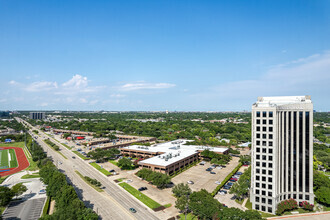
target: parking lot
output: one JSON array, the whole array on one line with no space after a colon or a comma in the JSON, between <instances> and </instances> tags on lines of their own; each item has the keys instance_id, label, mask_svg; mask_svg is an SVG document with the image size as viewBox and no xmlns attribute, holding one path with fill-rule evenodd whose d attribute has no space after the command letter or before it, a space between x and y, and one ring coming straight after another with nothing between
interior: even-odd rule
<instances>
[{"instance_id":1,"label":"parking lot","mask_svg":"<svg viewBox=\"0 0 330 220\"><path fill-rule=\"evenodd\" d=\"M235 201L235 196L233 194L229 194L229 190L225 190L227 191L227 194L222 194L224 195L217 194L214 198L218 200L219 202L228 206L229 207L233 207L238 208L244 210L247 208L243 207ZM243 166L238 170L243 173L248 167Z\"/></svg>"},{"instance_id":2,"label":"parking lot","mask_svg":"<svg viewBox=\"0 0 330 220\"><path fill-rule=\"evenodd\" d=\"M209 174L211 173L205 170L211 166L212 165L208 162L204 164L206 165L199 165L199 164L176 176L172 179L172 182L176 184L183 183L187 183L187 181L193 181L194 183L195 184L190 184L190 188L194 191L198 191L202 189L206 189L208 192L212 192L216 187L217 186L216 181L222 182L227 175L238 165L239 158L237 157L233 157L233 159L227 164L225 168L219 169L216 168L211 170L217 174Z\"/></svg>"}]
</instances>

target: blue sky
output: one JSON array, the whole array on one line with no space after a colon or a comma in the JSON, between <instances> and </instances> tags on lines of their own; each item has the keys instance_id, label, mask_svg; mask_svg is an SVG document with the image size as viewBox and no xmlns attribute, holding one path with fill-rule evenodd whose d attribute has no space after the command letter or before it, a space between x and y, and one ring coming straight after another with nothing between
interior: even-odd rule
<instances>
[{"instance_id":1,"label":"blue sky","mask_svg":"<svg viewBox=\"0 0 330 220\"><path fill-rule=\"evenodd\" d=\"M61 1L57 0L37 1L0 0L0 109L5 110L132 110L209 111L250 110L252 104L260 96L297 95L311 95L316 110L328 111L330 107L329 97L330 69L330 1L285 0L235 1L168 1L141 0L131 1Z\"/></svg>"}]
</instances>

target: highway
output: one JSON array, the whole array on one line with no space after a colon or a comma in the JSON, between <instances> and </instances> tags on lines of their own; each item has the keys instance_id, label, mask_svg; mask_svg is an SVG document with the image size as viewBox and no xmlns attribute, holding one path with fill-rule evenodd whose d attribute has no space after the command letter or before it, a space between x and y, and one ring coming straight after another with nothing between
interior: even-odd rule
<instances>
[{"instance_id":1,"label":"highway","mask_svg":"<svg viewBox=\"0 0 330 220\"><path fill-rule=\"evenodd\" d=\"M159 219L147 207L142 204L135 198L134 198L120 187L113 182L86 162L82 160L69 150L52 138L45 134L40 130L32 126L28 123L20 118L15 118L20 122L32 127L29 131L31 135L36 136L32 134L32 130L38 130L40 137L36 140L47 152L48 156L52 158L59 169L62 170L74 185L79 196L84 202L89 201L88 207L91 207L103 219L133 219L154 220ZM103 193L98 192L86 183L73 171L78 170L83 175L99 180L105 188ZM59 151L69 159L66 159L61 155L46 144L40 139L49 139L60 147L61 151ZM135 213L131 213L128 208L134 208L138 211ZM72 159L72 155L76 157L76 159Z\"/></svg>"}]
</instances>

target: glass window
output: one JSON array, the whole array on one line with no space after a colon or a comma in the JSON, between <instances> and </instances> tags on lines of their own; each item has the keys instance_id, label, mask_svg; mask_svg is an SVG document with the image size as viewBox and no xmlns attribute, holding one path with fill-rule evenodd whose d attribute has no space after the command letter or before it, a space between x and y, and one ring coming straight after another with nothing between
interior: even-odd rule
<instances>
[{"instance_id":1,"label":"glass window","mask_svg":"<svg viewBox=\"0 0 330 220\"><path fill-rule=\"evenodd\" d=\"M260 208L258 204L255 205L256 210L260 210Z\"/></svg>"},{"instance_id":2,"label":"glass window","mask_svg":"<svg viewBox=\"0 0 330 220\"><path fill-rule=\"evenodd\" d=\"M269 141L269 146L273 146L273 142L271 141Z\"/></svg>"},{"instance_id":3,"label":"glass window","mask_svg":"<svg viewBox=\"0 0 330 220\"><path fill-rule=\"evenodd\" d=\"M260 131L260 126L257 126L256 129L258 131Z\"/></svg>"},{"instance_id":4,"label":"glass window","mask_svg":"<svg viewBox=\"0 0 330 220\"><path fill-rule=\"evenodd\" d=\"M266 132L267 131L267 127L263 127L263 131Z\"/></svg>"},{"instance_id":5,"label":"glass window","mask_svg":"<svg viewBox=\"0 0 330 220\"><path fill-rule=\"evenodd\" d=\"M263 169L262 172L262 174L266 174L266 170Z\"/></svg>"},{"instance_id":6,"label":"glass window","mask_svg":"<svg viewBox=\"0 0 330 220\"><path fill-rule=\"evenodd\" d=\"M302 200L303 199L303 195L301 194L299 194L299 199Z\"/></svg>"},{"instance_id":7,"label":"glass window","mask_svg":"<svg viewBox=\"0 0 330 220\"><path fill-rule=\"evenodd\" d=\"M260 183L257 182L256 185L256 187L260 187Z\"/></svg>"},{"instance_id":8,"label":"glass window","mask_svg":"<svg viewBox=\"0 0 330 220\"><path fill-rule=\"evenodd\" d=\"M293 194L293 198L296 199L296 194Z\"/></svg>"},{"instance_id":9,"label":"glass window","mask_svg":"<svg viewBox=\"0 0 330 220\"><path fill-rule=\"evenodd\" d=\"M260 112L258 110L256 113L256 117L260 117Z\"/></svg>"},{"instance_id":10,"label":"glass window","mask_svg":"<svg viewBox=\"0 0 330 220\"><path fill-rule=\"evenodd\" d=\"M258 118L256 121L257 124L260 124L260 120Z\"/></svg>"},{"instance_id":11,"label":"glass window","mask_svg":"<svg viewBox=\"0 0 330 220\"><path fill-rule=\"evenodd\" d=\"M273 112L271 110L269 113L269 117L273 117Z\"/></svg>"},{"instance_id":12,"label":"glass window","mask_svg":"<svg viewBox=\"0 0 330 220\"><path fill-rule=\"evenodd\" d=\"M271 156L269 156L269 161L272 161L273 157Z\"/></svg>"},{"instance_id":13,"label":"glass window","mask_svg":"<svg viewBox=\"0 0 330 220\"><path fill-rule=\"evenodd\" d=\"M260 152L260 148L256 148L256 152Z\"/></svg>"},{"instance_id":14,"label":"glass window","mask_svg":"<svg viewBox=\"0 0 330 220\"><path fill-rule=\"evenodd\" d=\"M260 155L256 155L256 159L260 159Z\"/></svg>"},{"instance_id":15,"label":"glass window","mask_svg":"<svg viewBox=\"0 0 330 220\"><path fill-rule=\"evenodd\" d=\"M269 168L270 168L274 167L272 165L274 164L270 163L269 164Z\"/></svg>"},{"instance_id":16,"label":"glass window","mask_svg":"<svg viewBox=\"0 0 330 220\"><path fill-rule=\"evenodd\" d=\"M268 175L272 175L272 170L269 170L268 173Z\"/></svg>"},{"instance_id":17,"label":"glass window","mask_svg":"<svg viewBox=\"0 0 330 220\"><path fill-rule=\"evenodd\" d=\"M264 134L262 135L263 139L266 139L268 137L266 136L268 135Z\"/></svg>"},{"instance_id":18,"label":"glass window","mask_svg":"<svg viewBox=\"0 0 330 220\"><path fill-rule=\"evenodd\" d=\"M260 194L260 190L257 189L256 192L256 194Z\"/></svg>"},{"instance_id":19,"label":"glass window","mask_svg":"<svg viewBox=\"0 0 330 220\"><path fill-rule=\"evenodd\" d=\"M266 195L266 191L262 191L262 195Z\"/></svg>"},{"instance_id":20,"label":"glass window","mask_svg":"<svg viewBox=\"0 0 330 220\"><path fill-rule=\"evenodd\" d=\"M263 122L264 125L267 124L267 120L264 119Z\"/></svg>"},{"instance_id":21,"label":"glass window","mask_svg":"<svg viewBox=\"0 0 330 220\"><path fill-rule=\"evenodd\" d=\"M272 208L270 207L268 207L268 212L272 213Z\"/></svg>"},{"instance_id":22,"label":"glass window","mask_svg":"<svg viewBox=\"0 0 330 220\"><path fill-rule=\"evenodd\" d=\"M272 197L270 196L272 196L272 192L268 192L268 196Z\"/></svg>"},{"instance_id":23,"label":"glass window","mask_svg":"<svg viewBox=\"0 0 330 220\"><path fill-rule=\"evenodd\" d=\"M265 154L264 156L263 154L262 159L265 160L267 159Z\"/></svg>"},{"instance_id":24,"label":"glass window","mask_svg":"<svg viewBox=\"0 0 330 220\"><path fill-rule=\"evenodd\" d=\"M258 132L256 135L256 138L260 138L260 134Z\"/></svg>"},{"instance_id":25,"label":"glass window","mask_svg":"<svg viewBox=\"0 0 330 220\"><path fill-rule=\"evenodd\" d=\"M273 132L273 127L269 127L269 132Z\"/></svg>"},{"instance_id":26,"label":"glass window","mask_svg":"<svg viewBox=\"0 0 330 220\"><path fill-rule=\"evenodd\" d=\"M257 146L260 146L260 141L257 140L256 143Z\"/></svg>"},{"instance_id":27,"label":"glass window","mask_svg":"<svg viewBox=\"0 0 330 220\"><path fill-rule=\"evenodd\" d=\"M260 162L256 162L256 166L260 166Z\"/></svg>"},{"instance_id":28,"label":"glass window","mask_svg":"<svg viewBox=\"0 0 330 220\"><path fill-rule=\"evenodd\" d=\"M273 153L273 149L269 149L269 153Z\"/></svg>"},{"instance_id":29,"label":"glass window","mask_svg":"<svg viewBox=\"0 0 330 220\"><path fill-rule=\"evenodd\" d=\"M265 111L263 111L263 117L267 117L267 112Z\"/></svg>"},{"instance_id":30,"label":"glass window","mask_svg":"<svg viewBox=\"0 0 330 220\"><path fill-rule=\"evenodd\" d=\"M273 120L269 120L269 124L272 125L273 124Z\"/></svg>"},{"instance_id":31,"label":"glass window","mask_svg":"<svg viewBox=\"0 0 330 220\"><path fill-rule=\"evenodd\" d=\"M266 167L266 163L264 161L262 164L263 167Z\"/></svg>"},{"instance_id":32,"label":"glass window","mask_svg":"<svg viewBox=\"0 0 330 220\"><path fill-rule=\"evenodd\" d=\"M267 149L266 148L262 148L262 153L266 153L267 151Z\"/></svg>"},{"instance_id":33,"label":"glass window","mask_svg":"<svg viewBox=\"0 0 330 220\"><path fill-rule=\"evenodd\" d=\"M262 206L262 211L265 211L266 209L266 207L264 206Z\"/></svg>"},{"instance_id":34,"label":"glass window","mask_svg":"<svg viewBox=\"0 0 330 220\"><path fill-rule=\"evenodd\" d=\"M262 142L262 146L267 146L266 142L267 143L268 142L264 141Z\"/></svg>"},{"instance_id":35,"label":"glass window","mask_svg":"<svg viewBox=\"0 0 330 220\"><path fill-rule=\"evenodd\" d=\"M260 201L260 197L257 197L256 195L255 200L256 198L256 202L259 202Z\"/></svg>"},{"instance_id":36,"label":"glass window","mask_svg":"<svg viewBox=\"0 0 330 220\"><path fill-rule=\"evenodd\" d=\"M269 134L269 139L273 139L273 135L271 134Z\"/></svg>"},{"instance_id":37,"label":"glass window","mask_svg":"<svg viewBox=\"0 0 330 220\"><path fill-rule=\"evenodd\" d=\"M305 200L309 200L309 198L310 200L309 195L305 195Z\"/></svg>"},{"instance_id":38,"label":"glass window","mask_svg":"<svg viewBox=\"0 0 330 220\"><path fill-rule=\"evenodd\" d=\"M260 180L260 176L256 176L256 180Z\"/></svg>"},{"instance_id":39,"label":"glass window","mask_svg":"<svg viewBox=\"0 0 330 220\"><path fill-rule=\"evenodd\" d=\"M272 189L272 185L268 185L268 189L272 190L270 189Z\"/></svg>"},{"instance_id":40,"label":"glass window","mask_svg":"<svg viewBox=\"0 0 330 220\"><path fill-rule=\"evenodd\" d=\"M266 181L266 177L263 176L262 179L262 181Z\"/></svg>"},{"instance_id":41,"label":"glass window","mask_svg":"<svg viewBox=\"0 0 330 220\"><path fill-rule=\"evenodd\" d=\"M266 199L264 198L262 198L262 203L265 203L266 201Z\"/></svg>"},{"instance_id":42,"label":"glass window","mask_svg":"<svg viewBox=\"0 0 330 220\"><path fill-rule=\"evenodd\" d=\"M256 169L256 173L260 173L260 169Z\"/></svg>"},{"instance_id":43,"label":"glass window","mask_svg":"<svg viewBox=\"0 0 330 220\"><path fill-rule=\"evenodd\" d=\"M272 182L272 178L270 176L268 179L268 182Z\"/></svg>"}]
</instances>

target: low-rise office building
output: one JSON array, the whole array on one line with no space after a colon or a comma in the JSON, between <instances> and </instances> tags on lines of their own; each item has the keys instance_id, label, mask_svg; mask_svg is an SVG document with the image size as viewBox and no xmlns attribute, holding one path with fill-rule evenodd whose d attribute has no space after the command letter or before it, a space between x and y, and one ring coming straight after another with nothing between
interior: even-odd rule
<instances>
[{"instance_id":1,"label":"low-rise office building","mask_svg":"<svg viewBox=\"0 0 330 220\"><path fill-rule=\"evenodd\" d=\"M205 150L209 150L219 154L228 154L228 148L223 148L203 146L191 145L185 145L191 140L177 140L174 141L158 144L151 146L145 146L135 145L124 147L120 149L122 154L131 156L140 157L144 159L138 163L140 167L148 168L154 171L170 174L196 161L201 158L200 153Z\"/></svg>"}]
</instances>

